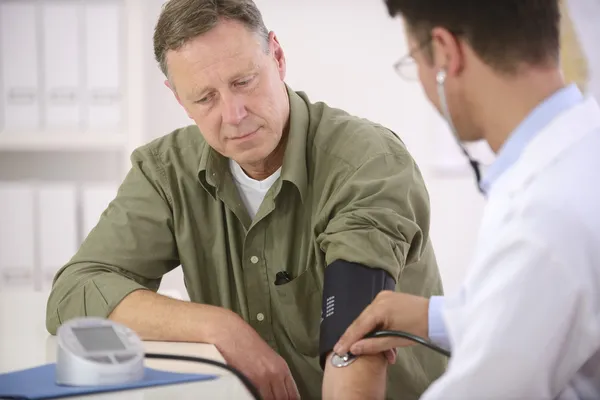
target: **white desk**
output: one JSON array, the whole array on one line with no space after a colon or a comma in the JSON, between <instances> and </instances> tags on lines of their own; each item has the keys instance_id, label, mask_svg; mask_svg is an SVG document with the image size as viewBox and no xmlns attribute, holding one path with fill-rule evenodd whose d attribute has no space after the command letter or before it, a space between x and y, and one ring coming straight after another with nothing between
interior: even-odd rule
<instances>
[{"instance_id":1,"label":"white desk","mask_svg":"<svg viewBox=\"0 0 600 400\"><path fill-rule=\"evenodd\" d=\"M9 372L55 362L56 346L56 338L48 334L45 328L45 309L47 293L30 292L26 293L0 292L0 373ZM173 399L253 399L239 380L228 372L217 367L195 363L166 360L146 360L147 367L177 372L200 373L219 375L219 379L208 381L157 387L87 396L83 399L97 400L102 399L144 400ZM213 345L189 343L145 342L147 352L187 355L207 358L223 362L223 358Z\"/></svg>"}]
</instances>

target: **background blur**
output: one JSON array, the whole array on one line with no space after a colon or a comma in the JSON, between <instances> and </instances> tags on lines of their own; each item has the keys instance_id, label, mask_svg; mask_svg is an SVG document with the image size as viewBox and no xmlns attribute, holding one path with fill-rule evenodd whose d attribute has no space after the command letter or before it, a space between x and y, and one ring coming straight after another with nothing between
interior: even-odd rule
<instances>
[{"instance_id":1,"label":"background blur","mask_svg":"<svg viewBox=\"0 0 600 400\"><path fill-rule=\"evenodd\" d=\"M0 292L48 292L55 272L69 260L114 195L129 166L131 150L178 127L192 123L163 84L163 78L153 59L152 34L163 0L0 0ZM445 124L427 102L417 81L405 81L393 72L392 63L407 53L401 21L389 19L383 1L354 0L351 8L345 0L256 0L269 29L276 31L288 60L288 84L295 90L305 91L313 101L319 100L390 127L402 138L420 165L429 188L432 204L431 232L447 293L457 289L466 271L473 250L484 201L475 188L472 173L455 146ZM600 17L600 0L571 0L564 30L563 59L568 78L600 98L600 27L596 22ZM187 299L179 268L163 279L161 291ZM494 159L485 145L477 145L474 151L486 164Z\"/></svg>"}]
</instances>

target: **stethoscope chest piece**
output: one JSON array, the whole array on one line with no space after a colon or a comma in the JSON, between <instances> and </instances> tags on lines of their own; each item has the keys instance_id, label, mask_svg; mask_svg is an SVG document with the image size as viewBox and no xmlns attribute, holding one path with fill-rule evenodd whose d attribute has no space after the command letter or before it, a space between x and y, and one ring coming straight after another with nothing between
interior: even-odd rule
<instances>
[{"instance_id":1,"label":"stethoscope chest piece","mask_svg":"<svg viewBox=\"0 0 600 400\"><path fill-rule=\"evenodd\" d=\"M332 357L331 362L334 367L339 368L346 367L351 364L356 360L356 356L355 356L350 353L341 356L337 354L333 353L335 354Z\"/></svg>"}]
</instances>

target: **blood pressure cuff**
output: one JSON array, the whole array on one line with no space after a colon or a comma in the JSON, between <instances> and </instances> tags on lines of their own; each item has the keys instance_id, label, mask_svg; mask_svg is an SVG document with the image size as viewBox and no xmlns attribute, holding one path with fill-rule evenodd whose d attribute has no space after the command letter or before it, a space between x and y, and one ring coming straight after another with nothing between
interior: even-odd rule
<instances>
[{"instance_id":1,"label":"blood pressure cuff","mask_svg":"<svg viewBox=\"0 0 600 400\"><path fill-rule=\"evenodd\" d=\"M321 366L324 370L327 357L339 339L350 325L373 300L380 291L387 290L395 290L395 281L392 276L382 269L370 268L360 264L340 260L336 260L327 267L325 271L320 332L320 343L319 350Z\"/></svg>"}]
</instances>

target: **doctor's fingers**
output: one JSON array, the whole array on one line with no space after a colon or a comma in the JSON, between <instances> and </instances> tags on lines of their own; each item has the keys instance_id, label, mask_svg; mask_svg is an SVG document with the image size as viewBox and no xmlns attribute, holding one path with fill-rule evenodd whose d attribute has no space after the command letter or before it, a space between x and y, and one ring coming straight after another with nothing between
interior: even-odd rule
<instances>
[{"instance_id":1,"label":"doctor's fingers","mask_svg":"<svg viewBox=\"0 0 600 400\"><path fill-rule=\"evenodd\" d=\"M350 352L355 355L373 355L380 354L385 352L386 358L391 365L395 362L395 350L396 348L414 345L414 343L408 340L399 338L389 337L383 338L376 338L364 339L359 341L350 347ZM390 352L394 352L393 363L390 357Z\"/></svg>"},{"instance_id":2,"label":"doctor's fingers","mask_svg":"<svg viewBox=\"0 0 600 400\"><path fill-rule=\"evenodd\" d=\"M384 355L388 362L388 364L392 365L395 364L397 357L397 351L394 347L394 349L392 349L385 351Z\"/></svg>"},{"instance_id":3,"label":"doctor's fingers","mask_svg":"<svg viewBox=\"0 0 600 400\"><path fill-rule=\"evenodd\" d=\"M334 352L339 355L345 354L349 351L351 346L362 339L368 334L378 328L383 327L385 320L385 312L378 307L375 300L371 305L367 306L355 321L347 329L334 348Z\"/></svg>"}]
</instances>

